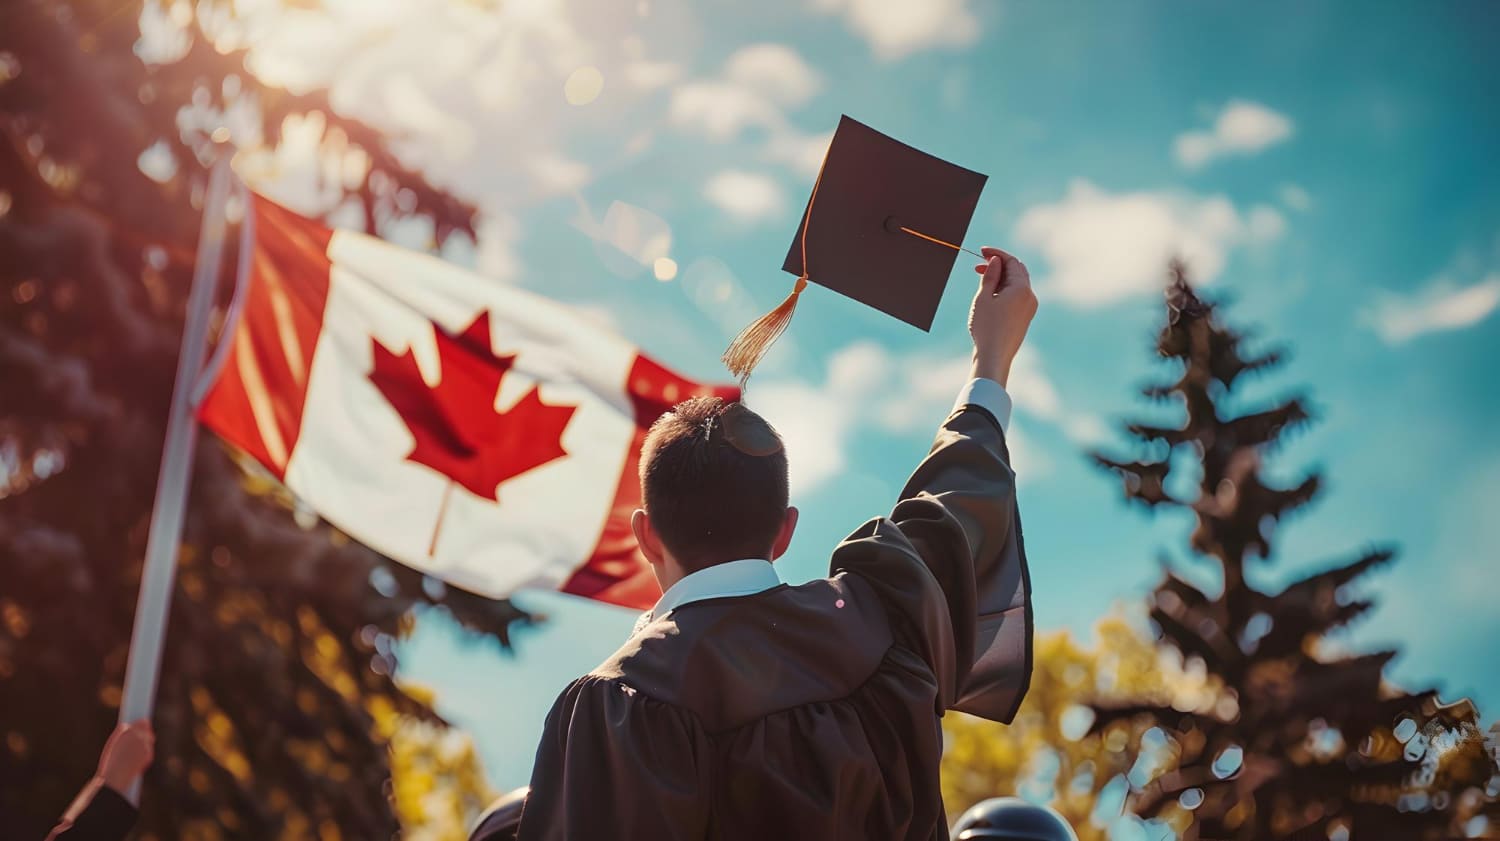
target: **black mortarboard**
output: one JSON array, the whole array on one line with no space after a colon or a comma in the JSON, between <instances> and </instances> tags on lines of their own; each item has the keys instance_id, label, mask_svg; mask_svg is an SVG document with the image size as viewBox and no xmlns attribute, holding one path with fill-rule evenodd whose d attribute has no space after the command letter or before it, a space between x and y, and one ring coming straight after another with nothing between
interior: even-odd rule
<instances>
[{"instance_id":1,"label":"black mortarboard","mask_svg":"<svg viewBox=\"0 0 1500 841\"><path fill-rule=\"evenodd\" d=\"M782 269L799 277L793 293L780 306L745 329L725 353L724 362L742 381L786 326L799 295L809 280L925 330L929 329L987 177L908 146L844 115L835 133Z\"/></svg>"}]
</instances>

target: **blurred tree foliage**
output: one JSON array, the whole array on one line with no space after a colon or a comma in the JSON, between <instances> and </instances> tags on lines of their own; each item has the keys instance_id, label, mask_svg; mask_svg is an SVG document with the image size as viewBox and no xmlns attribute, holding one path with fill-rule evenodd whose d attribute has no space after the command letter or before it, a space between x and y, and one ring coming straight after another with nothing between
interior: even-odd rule
<instances>
[{"instance_id":1,"label":"blurred tree foliage","mask_svg":"<svg viewBox=\"0 0 1500 841\"><path fill-rule=\"evenodd\" d=\"M473 233L474 209L401 164L375 129L334 113L323 91L294 93L261 84L246 68L232 3L8 0L0 5L0 823L7 837L40 838L91 772L116 715L208 165L223 138L249 150L276 148L284 121L307 116L324 122L319 151L339 205L360 209L371 232L406 216L429 220L437 238ZM414 606L440 605L470 629L506 645L516 608L439 586L351 542L290 504L277 486L241 468L214 438L201 438L156 711L158 757L146 778L140 834L149 838L384 838L400 830L390 769L416 774L393 785L401 819L464 811L486 798L470 754L455 753L428 699L396 684L392 640L409 629ZM145 49L138 24L143 10L171 30L171 49ZM454 788L445 807L421 791L437 783Z\"/></svg>"},{"instance_id":2,"label":"blurred tree foliage","mask_svg":"<svg viewBox=\"0 0 1500 841\"><path fill-rule=\"evenodd\" d=\"M1242 334L1220 322L1214 304L1199 299L1177 263L1167 293L1167 322L1157 338L1158 354L1171 365L1176 379L1145 388L1146 397L1181 408L1183 420L1175 425L1131 424L1126 430L1141 442L1142 461L1122 461L1098 454L1097 463L1121 476L1127 498L1151 509L1187 509L1196 521L1189 547L1221 588L1214 596L1169 568L1151 596L1149 610L1161 646L1203 667L1221 689L1198 704L1167 704L1152 698L1098 698L1090 733L1108 741L1118 734L1164 733L1168 759L1150 774L1131 778L1130 810L1145 818L1185 809L1193 818L1185 837L1211 839L1313 838L1404 841L1498 833L1500 777L1493 729L1487 741L1472 703L1438 704L1435 691L1406 692L1383 679L1383 669L1396 653L1346 654L1329 637L1373 606L1350 589L1363 574L1394 557L1390 549L1375 549L1270 593L1253 584L1246 565L1270 557L1273 531L1282 518L1312 502L1321 484L1317 474L1281 488L1262 473L1262 457L1311 419L1305 398L1294 397L1263 410L1241 413L1243 376L1274 367L1284 358L1279 351L1247 355Z\"/></svg>"},{"instance_id":3,"label":"blurred tree foliage","mask_svg":"<svg viewBox=\"0 0 1500 841\"><path fill-rule=\"evenodd\" d=\"M1124 616L1108 616L1096 625L1097 645L1092 649L1083 648L1065 631L1036 636L1031 686L1013 724L1006 726L960 714L944 716L945 748L942 767L942 785L946 808L952 818L984 798L1013 794L1055 807L1076 829L1082 841L1104 841L1124 808L1128 778L1143 778L1163 759L1161 732L1146 736L1150 721L1129 722L1106 733L1089 731L1094 715L1088 699L1149 699L1164 706L1189 706L1218 693L1217 682L1202 671L1185 670L1180 656L1158 649L1149 637ZM1165 822L1180 830L1188 824L1185 812L1161 816ZM1138 750L1143 741L1159 745L1155 752Z\"/></svg>"},{"instance_id":4,"label":"blurred tree foliage","mask_svg":"<svg viewBox=\"0 0 1500 841\"><path fill-rule=\"evenodd\" d=\"M402 825L404 841L465 841L473 824L496 795L489 788L471 738L461 731L410 716L386 715L377 717L377 724L391 742L392 796ZM422 698L422 691L407 684L407 693Z\"/></svg>"}]
</instances>

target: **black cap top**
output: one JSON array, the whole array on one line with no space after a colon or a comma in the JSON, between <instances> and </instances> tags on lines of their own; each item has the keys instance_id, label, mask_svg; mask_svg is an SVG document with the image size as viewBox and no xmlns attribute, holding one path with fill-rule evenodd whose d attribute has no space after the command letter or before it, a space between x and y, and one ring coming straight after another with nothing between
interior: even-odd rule
<instances>
[{"instance_id":1,"label":"black cap top","mask_svg":"<svg viewBox=\"0 0 1500 841\"><path fill-rule=\"evenodd\" d=\"M944 161L885 135L843 115L827 152L824 165L783 267L793 275L803 275L803 228L808 232L805 243L808 279L927 331L931 325L987 176Z\"/></svg>"}]
</instances>

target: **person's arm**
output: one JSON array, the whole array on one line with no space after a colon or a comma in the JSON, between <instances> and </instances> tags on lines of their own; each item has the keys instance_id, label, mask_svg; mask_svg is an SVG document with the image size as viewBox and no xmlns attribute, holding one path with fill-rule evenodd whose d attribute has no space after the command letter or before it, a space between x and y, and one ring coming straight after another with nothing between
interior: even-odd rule
<instances>
[{"instance_id":1,"label":"person's arm","mask_svg":"<svg viewBox=\"0 0 1500 841\"><path fill-rule=\"evenodd\" d=\"M149 722L143 720L117 726L103 749L95 776L88 782L66 811L62 820L47 836L47 841L118 841L126 836L136 819L137 810L124 795L150 764L154 753L154 735Z\"/></svg>"},{"instance_id":2,"label":"person's arm","mask_svg":"<svg viewBox=\"0 0 1500 841\"><path fill-rule=\"evenodd\" d=\"M645 697L621 681L589 675L574 682L559 698L547 718L516 837L520 841L590 841L607 838L636 838L666 841L696 841L705 837L709 821L710 787L698 759L709 754L707 735L688 711Z\"/></svg>"},{"instance_id":3,"label":"person's arm","mask_svg":"<svg viewBox=\"0 0 1500 841\"><path fill-rule=\"evenodd\" d=\"M1015 497L1015 480L1004 438L1011 405L1003 387L1037 305L1024 265L996 249L986 249L987 265L969 319L975 346L973 376L928 454L904 488L891 516L867 523L840 545L833 556L833 572L854 572L871 585L891 616L898 643L918 654L938 678L938 708L956 708L997 720L1010 720L1029 681L1030 655L1029 589Z\"/></svg>"}]
</instances>

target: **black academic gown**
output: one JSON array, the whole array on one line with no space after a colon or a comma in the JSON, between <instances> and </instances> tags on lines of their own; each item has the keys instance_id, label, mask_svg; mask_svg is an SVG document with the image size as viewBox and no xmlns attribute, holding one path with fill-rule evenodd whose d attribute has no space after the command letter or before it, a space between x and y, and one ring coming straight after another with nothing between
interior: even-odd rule
<instances>
[{"instance_id":1,"label":"black academic gown","mask_svg":"<svg viewBox=\"0 0 1500 841\"><path fill-rule=\"evenodd\" d=\"M562 692L547 719L518 836L521 841L617 839L818 839L948 839L939 786L942 712L954 708L1009 723L1029 683L1031 640L1029 590L1011 471L1001 428L988 411L969 405L948 419L890 516L869 521L836 548L829 578L744 596L709 599L683 605L639 629L619 652Z\"/></svg>"}]
</instances>

